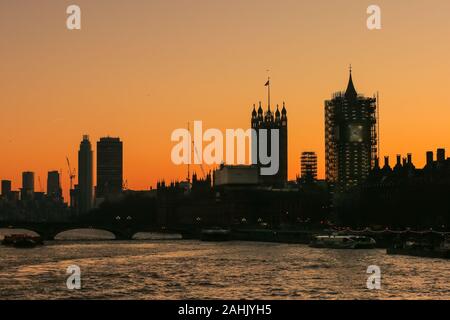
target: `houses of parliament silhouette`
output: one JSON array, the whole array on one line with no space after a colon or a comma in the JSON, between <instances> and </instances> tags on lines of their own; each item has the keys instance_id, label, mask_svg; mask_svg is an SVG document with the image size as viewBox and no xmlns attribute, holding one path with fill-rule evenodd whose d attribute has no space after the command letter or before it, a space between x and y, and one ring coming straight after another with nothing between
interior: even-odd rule
<instances>
[{"instance_id":1,"label":"houses of parliament silhouette","mask_svg":"<svg viewBox=\"0 0 450 320\"><path fill-rule=\"evenodd\" d=\"M341 192L357 186L366 180L378 157L378 110L377 97L365 97L357 93L352 76L351 66L346 92L336 92L330 100L325 101L325 132L326 180L332 188ZM260 141L259 128L268 130L267 148L270 152L272 144L270 130L279 130L279 170L277 174L272 176L261 176L260 179L262 184L278 188L286 187L288 180L288 131L287 112L284 101L281 113L278 104L275 112L271 111L270 98L270 77L267 83L268 89L268 101L267 110L263 111L260 101L258 111L255 104L251 115L251 128L257 131L257 143L253 145L258 149ZM264 166L257 151L258 157L257 166Z\"/></svg>"}]
</instances>

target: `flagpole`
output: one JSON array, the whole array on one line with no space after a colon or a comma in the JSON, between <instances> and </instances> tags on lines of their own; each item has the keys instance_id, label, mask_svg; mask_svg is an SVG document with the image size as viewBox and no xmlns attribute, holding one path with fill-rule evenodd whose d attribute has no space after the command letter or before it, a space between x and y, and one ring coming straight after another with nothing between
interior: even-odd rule
<instances>
[{"instance_id":1,"label":"flagpole","mask_svg":"<svg viewBox=\"0 0 450 320\"><path fill-rule=\"evenodd\" d=\"M190 164L192 152L191 147L191 141L190 126L190 122L188 122L187 125L187 129L189 134L189 138L190 140L188 149L189 151L189 156L187 166L187 182L190 183Z\"/></svg>"},{"instance_id":2,"label":"flagpole","mask_svg":"<svg viewBox=\"0 0 450 320\"><path fill-rule=\"evenodd\" d=\"M270 77L268 77L268 108L270 108Z\"/></svg>"}]
</instances>

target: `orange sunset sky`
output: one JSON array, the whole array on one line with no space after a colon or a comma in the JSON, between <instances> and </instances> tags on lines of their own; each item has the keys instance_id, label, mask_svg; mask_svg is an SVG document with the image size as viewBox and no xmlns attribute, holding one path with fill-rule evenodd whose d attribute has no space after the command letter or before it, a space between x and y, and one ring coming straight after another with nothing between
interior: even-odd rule
<instances>
[{"instance_id":1,"label":"orange sunset sky","mask_svg":"<svg viewBox=\"0 0 450 320\"><path fill-rule=\"evenodd\" d=\"M313 150L319 154L319 176L324 177L324 102L333 92L345 89L348 78L348 65L352 63L355 86L359 92L370 96L379 91L381 100L381 155L413 152L416 166L423 166L426 151L442 147L450 148L450 1L446 0L282 0L278 1L256 0L70 0L0 0L0 179L12 179L14 189L21 187L21 171L36 171L44 187L48 170L63 170L62 182L66 198L69 181L65 159L66 154L76 168L78 147L83 134L89 134L95 150L95 142L102 136L120 136L124 144L124 176L130 189L147 189L163 177L168 180L185 178L186 167L173 165L170 158L172 130L186 126L187 121L202 120L205 128L248 128L253 103L266 100L265 82L269 68L272 81L272 104L286 102L289 122L289 177L294 178L299 172L299 156L302 151ZM82 12L82 30L69 31L66 27L66 7L72 4L80 5ZM382 10L382 30L370 31L366 28L367 6L378 4Z\"/></svg>"}]
</instances>

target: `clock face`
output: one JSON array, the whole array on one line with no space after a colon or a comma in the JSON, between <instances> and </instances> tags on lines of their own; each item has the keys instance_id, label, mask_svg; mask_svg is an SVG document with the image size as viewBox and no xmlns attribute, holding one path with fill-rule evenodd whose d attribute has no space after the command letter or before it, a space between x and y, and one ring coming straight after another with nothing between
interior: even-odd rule
<instances>
[{"instance_id":1,"label":"clock face","mask_svg":"<svg viewBox=\"0 0 450 320\"><path fill-rule=\"evenodd\" d=\"M354 125L349 125L349 141L352 142L363 142L363 126L361 125L356 125L352 124Z\"/></svg>"}]
</instances>

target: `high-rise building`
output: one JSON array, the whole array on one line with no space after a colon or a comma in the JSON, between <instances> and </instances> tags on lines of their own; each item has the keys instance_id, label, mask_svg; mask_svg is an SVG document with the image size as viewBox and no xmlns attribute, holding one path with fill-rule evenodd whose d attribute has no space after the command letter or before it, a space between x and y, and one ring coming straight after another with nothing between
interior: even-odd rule
<instances>
[{"instance_id":1,"label":"high-rise building","mask_svg":"<svg viewBox=\"0 0 450 320\"><path fill-rule=\"evenodd\" d=\"M71 201L73 205L76 204L78 208L78 213L85 213L92 209L93 203L93 153L90 141L88 135L84 135L79 149L78 156L78 183L77 192L75 193L71 191L71 196L76 194L78 198L77 201Z\"/></svg>"},{"instance_id":2,"label":"high-rise building","mask_svg":"<svg viewBox=\"0 0 450 320\"><path fill-rule=\"evenodd\" d=\"M1 183L1 194L3 197L7 197L11 192L12 191L11 182L10 180L2 180Z\"/></svg>"},{"instance_id":3,"label":"high-rise building","mask_svg":"<svg viewBox=\"0 0 450 320\"><path fill-rule=\"evenodd\" d=\"M34 186L35 182L34 177L34 172L23 172L22 175L22 181L21 196L21 200L25 201L32 200L34 197Z\"/></svg>"},{"instance_id":4,"label":"high-rise building","mask_svg":"<svg viewBox=\"0 0 450 320\"><path fill-rule=\"evenodd\" d=\"M123 182L123 145L119 138L103 137L97 143L97 179L96 198L106 198L111 195L116 195L122 192Z\"/></svg>"},{"instance_id":5,"label":"high-rise building","mask_svg":"<svg viewBox=\"0 0 450 320\"><path fill-rule=\"evenodd\" d=\"M317 180L317 156L315 152L302 152L301 157L301 177L302 181L307 182L311 182Z\"/></svg>"},{"instance_id":6,"label":"high-rise building","mask_svg":"<svg viewBox=\"0 0 450 320\"><path fill-rule=\"evenodd\" d=\"M444 162L446 159L445 154L445 150L444 148L440 148L438 149L437 150L437 161L440 162Z\"/></svg>"},{"instance_id":7,"label":"high-rise building","mask_svg":"<svg viewBox=\"0 0 450 320\"><path fill-rule=\"evenodd\" d=\"M351 69L348 85L345 92L339 92L334 94L331 100L325 101L325 141L326 163L326 178L330 185L335 187L337 191L342 191L358 185L367 178L377 156L377 98L369 98L358 94L353 83Z\"/></svg>"},{"instance_id":8,"label":"high-rise building","mask_svg":"<svg viewBox=\"0 0 450 320\"><path fill-rule=\"evenodd\" d=\"M57 200L62 200L62 191L60 181L60 175L58 171L50 171L48 172L47 183L47 196L52 199Z\"/></svg>"},{"instance_id":9,"label":"high-rise building","mask_svg":"<svg viewBox=\"0 0 450 320\"><path fill-rule=\"evenodd\" d=\"M261 160L259 149L261 136L261 129L265 129L267 134L267 153L270 158L271 154L272 138L271 130L278 130L279 144L279 165L278 172L274 175L261 175L260 178L263 184L275 187L283 187L286 185L288 176L288 146L287 123L287 113L284 102L281 113L278 106L278 104L275 113L271 111L269 102L267 111L264 113L260 102L258 110L257 112L254 104L251 119L251 128L256 131L256 141L252 142L252 146L257 148L257 165L260 167L270 167L270 165L264 164Z\"/></svg>"}]
</instances>

